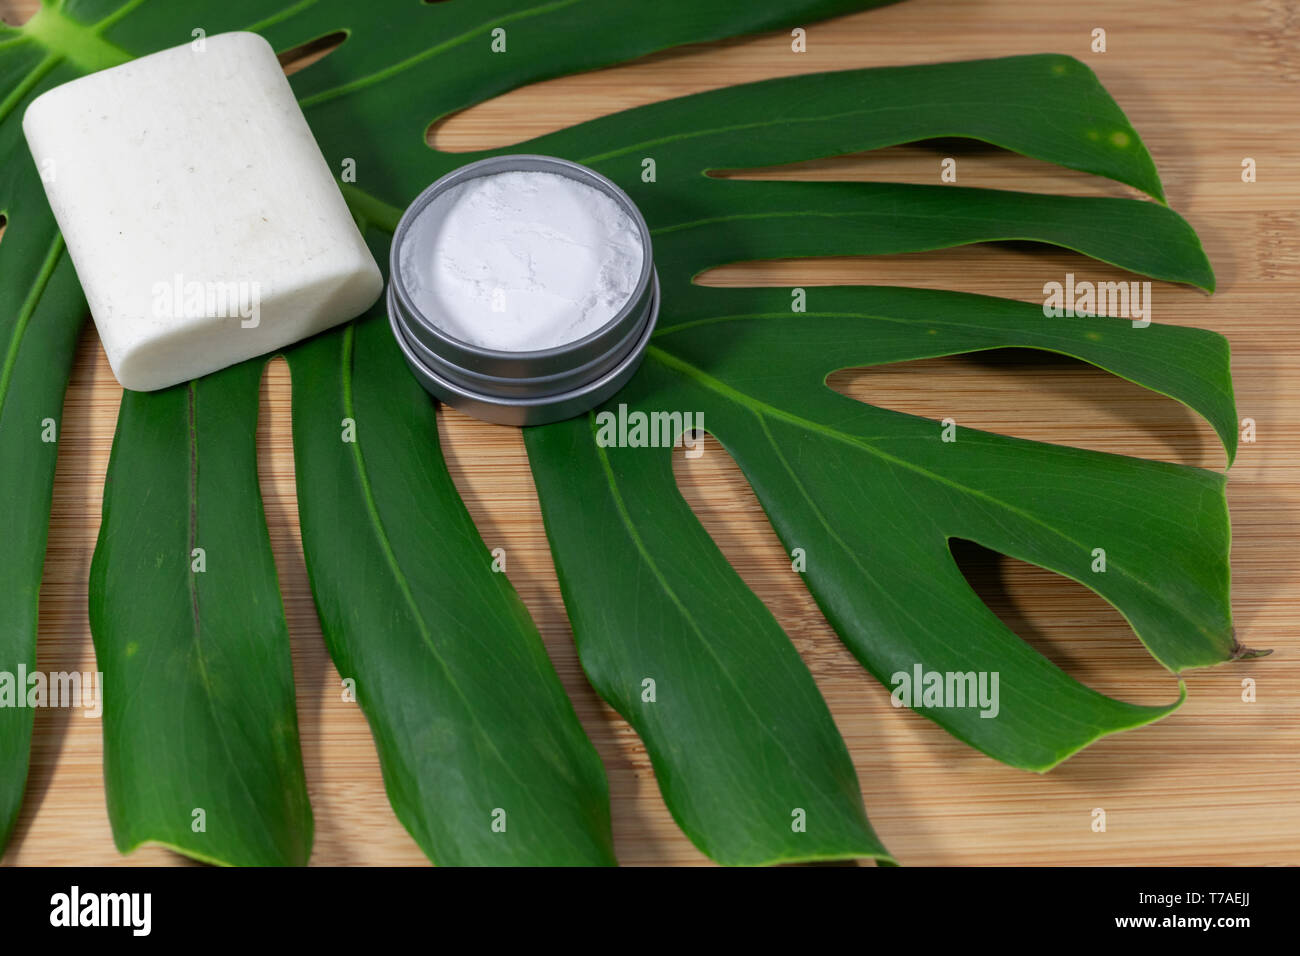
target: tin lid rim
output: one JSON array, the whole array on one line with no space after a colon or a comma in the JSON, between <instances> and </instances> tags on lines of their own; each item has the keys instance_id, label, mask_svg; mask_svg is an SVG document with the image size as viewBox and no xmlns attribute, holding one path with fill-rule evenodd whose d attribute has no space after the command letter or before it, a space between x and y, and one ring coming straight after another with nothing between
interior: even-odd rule
<instances>
[{"instance_id":1,"label":"tin lid rim","mask_svg":"<svg viewBox=\"0 0 1300 956\"><path fill-rule=\"evenodd\" d=\"M424 377L433 381L439 389L468 402L475 402L498 408L543 409L572 402L584 396L599 392L622 375L630 376L629 369L635 369L642 360L656 328L660 301L660 289L657 273L652 273L652 297L646 320L640 336L632 347L615 365L596 377L575 388L562 392L531 396L508 396L474 390L447 378L421 360L412 350L403 329L402 319L390 309L390 326L406 361L427 391L431 391ZM454 406L456 402L438 394L439 398Z\"/></svg>"}]
</instances>

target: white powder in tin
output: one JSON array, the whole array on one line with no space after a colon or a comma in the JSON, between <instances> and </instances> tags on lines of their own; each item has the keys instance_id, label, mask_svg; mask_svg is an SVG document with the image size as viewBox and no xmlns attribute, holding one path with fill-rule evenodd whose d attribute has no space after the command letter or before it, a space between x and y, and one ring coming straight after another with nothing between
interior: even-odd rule
<instances>
[{"instance_id":1,"label":"white powder in tin","mask_svg":"<svg viewBox=\"0 0 1300 956\"><path fill-rule=\"evenodd\" d=\"M417 216L403 244L401 265L404 283L416 307L439 328L458 339L487 349L530 351L565 345L597 330L616 315L634 291L645 254L635 222L615 200L591 186L559 174L535 171L509 171L471 179L443 193Z\"/></svg>"}]
</instances>

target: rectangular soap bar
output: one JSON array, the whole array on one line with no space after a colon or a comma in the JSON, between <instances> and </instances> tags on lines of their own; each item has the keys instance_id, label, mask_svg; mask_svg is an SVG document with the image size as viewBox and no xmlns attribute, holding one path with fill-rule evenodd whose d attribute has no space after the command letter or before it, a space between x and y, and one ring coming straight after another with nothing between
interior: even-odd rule
<instances>
[{"instance_id":1,"label":"rectangular soap bar","mask_svg":"<svg viewBox=\"0 0 1300 956\"><path fill-rule=\"evenodd\" d=\"M270 45L256 33L238 32L207 37L198 50L191 44L167 50L58 86L35 99L26 111L22 125L115 376L127 389L152 390L182 382L291 343L360 314L378 298L383 278L356 226Z\"/></svg>"}]
</instances>

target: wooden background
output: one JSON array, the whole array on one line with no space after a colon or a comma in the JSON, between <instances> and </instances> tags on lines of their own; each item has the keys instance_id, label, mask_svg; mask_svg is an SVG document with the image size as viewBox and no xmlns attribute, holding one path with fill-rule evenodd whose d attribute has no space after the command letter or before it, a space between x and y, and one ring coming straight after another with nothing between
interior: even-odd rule
<instances>
[{"instance_id":1,"label":"wooden background","mask_svg":"<svg viewBox=\"0 0 1300 956\"><path fill-rule=\"evenodd\" d=\"M1044 3L1039 0L912 0L897 6L809 26L807 53L793 54L786 33L686 48L611 70L537 84L457 115L430 132L431 144L452 151L503 145L623 108L739 82L805 72L1048 51L1075 54L1093 67L1150 145L1172 205L1198 229L1219 278L1217 295L1155 283L1155 321L1215 328L1231 340L1239 413L1257 421L1258 442L1242 446L1228 486L1233 523L1233 602L1240 641L1276 650L1270 658L1189 673L1187 706L1157 725L1104 740L1043 778L1004 767L951 739L929 720L890 707L888 695L843 649L802 588L739 471L715 442L698 461L675 460L682 491L718 543L783 624L815 675L854 757L871 820L886 844L904 864L1191 864L1296 863L1300 857L1300 682L1296 569L1298 395L1294 312L1299 291L1300 32L1289 0ZM1208 426L1176 404L1085 366L988 358L931 361L835 376L835 388L880 405L1022 437L1222 469L1225 456ZM265 375L259 439L262 487L292 635L304 758L316 820L315 864L420 864L426 861L388 807L367 726L357 707L343 702L315 620L296 529L287 370L276 360ZM551 656L609 772L618 856L626 864L707 863L671 822L638 738L591 690L576 661L519 433L449 412L441 420L450 467L489 546L508 549L510 575L541 627ZM42 670L94 669L85 586L120 391L88 324L67 396L41 605L39 665ZM1177 696L1177 681L1148 658L1117 612L1080 586L1042 570L972 552L961 559L976 588L1012 628L1079 679L1128 701L1161 703ZM38 711L26 804L5 864L179 863L181 858L152 847L122 859L113 848L102 789L100 723L74 712ZM702 281L724 285L878 283L958 289L1040 301L1042 283L1070 271L1094 280L1121 278L1120 271L1062 252L976 247L916 255L753 264L716 269ZM993 150L941 145L889 149L756 175L938 182L940 159L955 156L961 185L1123 196L1130 190ZM0 0L0 14L14 24L31 14L38 0ZM1258 160L1258 183L1240 181L1242 157ZM1108 52L1089 52L1094 27L1107 30ZM1089 828L1095 806L1108 812L1107 833ZM1258 681L1258 701L1242 702L1241 680Z\"/></svg>"}]
</instances>

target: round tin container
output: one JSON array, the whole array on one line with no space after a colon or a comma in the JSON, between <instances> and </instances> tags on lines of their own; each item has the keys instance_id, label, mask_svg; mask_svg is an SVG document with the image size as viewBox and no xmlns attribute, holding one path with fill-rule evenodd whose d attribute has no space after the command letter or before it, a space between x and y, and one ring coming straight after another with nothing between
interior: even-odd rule
<instances>
[{"instance_id":1,"label":"round tin container","mask_svg":"<svg viewBox=\"0 0 1300 956\"><path fill-rule=\"evenodd\" d=\"M638 367L656 323L659 306L659 285L653 262L650 233L641 214L630 198L612 181L580 164L549 156L522 154L492 157L466 165L437 180L417 197L400 219L392 241L387 302L392 330L411 370L424 387L438 399L483 420L518 426L542 424L576 416L604 402L622 387ZM442 193L470 179L509 171L542 171L567 176L601 191L621 206L639 231L643 252L640 275L628 301L610 321L587 336L548 350L506 351L483 348L458 339L439 328L416 307L402 276L403 245L418 239L421 212Z\"/></svg>"}]
</instances>

